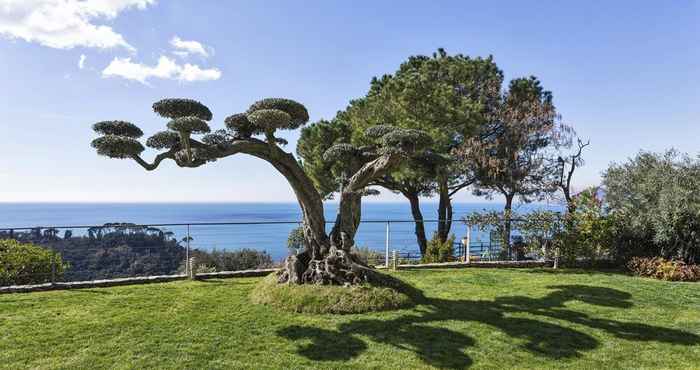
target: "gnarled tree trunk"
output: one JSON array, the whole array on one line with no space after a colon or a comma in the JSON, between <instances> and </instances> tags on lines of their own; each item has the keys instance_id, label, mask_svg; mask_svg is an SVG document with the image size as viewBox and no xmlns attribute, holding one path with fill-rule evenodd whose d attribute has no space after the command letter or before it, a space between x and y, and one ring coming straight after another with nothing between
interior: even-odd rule
<instances>
[{"instance_id":1,"label":"gnarled tree trunk","mask_svg":"<svg viewBox=\"0 0 700 370\"><path fill-rule=\"evenodd\" d=\"M335 223L329 237L325 232L325 224L322 201L311 181L291 155L280 150L285 156L270 163L283 173L293 188L303 212L304 234L306 249L297 255L291 255L286 260L277 280L281 283L350 285L370 281L376 273L362 262L351 250L354 243L354 237L360 222L361 210L361 191L374 179L382 175L399 161L400 157L394 154L382 156L366 164L350 178L348 184L342 193Z\"/></svg>"}]
</instances>

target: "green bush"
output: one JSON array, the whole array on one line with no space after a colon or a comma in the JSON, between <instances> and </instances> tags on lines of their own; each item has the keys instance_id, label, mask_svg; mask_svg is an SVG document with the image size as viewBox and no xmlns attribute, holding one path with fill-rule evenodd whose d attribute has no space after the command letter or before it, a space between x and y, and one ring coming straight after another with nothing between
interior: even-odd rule
<instances>
[{"instance_id":1,"label":"green bush","mask_svg":"<svg viewBox=\"0 0 700 370\"><path fill-rule=\"evenodd\" d=\"M601 259L608 260L612 258L614 253L614 244L615 230L614 217L608 213L604 206L603 200L599 194L599 188L593 187L579 193L574 198L575 211L566 215L562 221L563 231L557 244L560 249L562 264L573 266L580 260L590 264L594 264Z\"/></svg>"},{"instance_id":2,"label":"green bush","mask_svg":"<svg viewBox=\"0 0 700 370\"><path fill-rule=\"evenodd\" d=\"M436 232L428 243L425 254L422 258L421 262L425 263L448 262L454 260L454 246L455 236L453 233L445 242L441 242Z\"/></svg>"},{"instance_id":3,"label":"green bush","mask_svg":"<svg viewBox=\"0 0 700 370\"><path fill-rule=\"evenodd\" d=\"M368 265L383 265L385 258L384 254L371 249L368 247L357 247L354 251L355 255L359 257L361 261Z\"/></svg>"},{"instance_id":4,"label":"green bush","mask_svg":"<svg viewBox=\"0 0 700 370\"><path fill-rule=\"evenodd\" d=\"M659 257L651 258L634 257L628 262L627 266L630 271L636 275L647 277L652 277L663 280L674 281L700 281L700 266L696 265L688 264L682 261L671 260L667 260Z\"/></svg>"},{"instance_id":5,"label":"green bush","mask_svg":"<svg viewBox=\"0 0 700 370\"><path fill-rule=\"evenodd\" d=\"M271 268L274 264L270 255L265 251L261 251L245 248L231 251L213 249L209 251L195 250L190 253L194 257L198 266L198 272L232 271L236 271L254 269ZM180 269L184 271L184 264Z\"/></svg>"},{"instance_id":6,"label":"green bush","mask_svg":"<svg viewBox=\"0 0 700 370\"><path fill-rule=\"evenodd\" d=\"M55 263L55 277L59 280L67 266L63 261L60 255L51 251L29 243L21 243L13 239L0 240L0 286L15 285L36 284L50 282L52 275L52 263Z\"/></svg>"},{"instance_id":7,"label":"green bush","mask_svg":"<svg viewBox=\"0 0 700 370\"><path fill-rule=\"evenodd\" d=\"M632 257L661 257L671 260L682 260L689 264L700 262L700 177L700 160L671 151L661 154L642 152L625 163L612 165L603 175L603 181L606 191L606 204L610 215L614 217L616 256L622 260L628 260Z\"/></svg>"},{"instance_id":8,"label":"green bush","mask_svg":"<svg viewBox=\"0 0 700 370\"><path fill-rule=\"evenodd\" d=\"M291 230L288 236L287 242L287 246L291 253L296 254L303 251L305 242L303 233L303 229L301 226Z\"/></svg>"}]
</instances>

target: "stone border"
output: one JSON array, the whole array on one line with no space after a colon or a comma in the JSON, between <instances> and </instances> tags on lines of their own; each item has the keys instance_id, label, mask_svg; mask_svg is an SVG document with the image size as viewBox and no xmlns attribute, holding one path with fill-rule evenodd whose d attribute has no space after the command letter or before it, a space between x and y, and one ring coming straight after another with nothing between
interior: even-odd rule
<instances>
[{"instance_id":1,"label":"stone border","mask_svg":"<svg viewBox=\"0 0 700 370\"><path fill-rule=\"evenodd\" d=\"M168 282L183 280L187 280L187 275L182 274L176 275L168 275L111 279L71 282L64 282L50 283L31 285L24 285L0 287L0 294L33 292L42 291L91 288L127 285L144 284ZM228 271L211 273L202 273L196 275L196 280L203 280L221 278L230 278L249 277L266 276L278 270L276 269L258 269L256 270Z\"/></svg>"}]
</instances>

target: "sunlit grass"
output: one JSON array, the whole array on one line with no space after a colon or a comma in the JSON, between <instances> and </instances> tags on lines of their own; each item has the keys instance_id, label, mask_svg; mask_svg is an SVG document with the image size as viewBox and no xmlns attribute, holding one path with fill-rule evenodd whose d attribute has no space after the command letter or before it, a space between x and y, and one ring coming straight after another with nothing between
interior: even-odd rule
<instances>
[{"instance_id":1,"label":"sunlit grass","mask_svg":"<svg viewBox=\"0 0 700 370\"><path fill-rule=\"evenodd\" d=\"M700 286L696 283L674 283L636 278L614 273L592 273L579 271L462 269L460 270L399 271L394 275L417 288L421 304L409 309L346 315L292 313L250 302L249 295L261 278L234 279L8 295L0 296L0 368L91 368L367 368L461 368L470 366L479 368L697 368L700 363Z\"/></svg>"}]
</instances>

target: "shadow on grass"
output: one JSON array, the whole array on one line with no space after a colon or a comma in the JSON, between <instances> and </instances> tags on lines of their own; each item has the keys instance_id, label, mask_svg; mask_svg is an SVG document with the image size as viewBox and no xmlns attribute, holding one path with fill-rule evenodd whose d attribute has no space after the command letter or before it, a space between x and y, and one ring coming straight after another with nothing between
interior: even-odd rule
<instances>
[{"instance_id":1,"label":"shadow on grass","mask_svg":"<svg viewBox=\"0 0 700 370\"><path fill-rule=\"evenodd\" d=\"M585 313L575 311L566 307L566 302L577 301L592 305L624 309L632 307L629 293L610 288L581 285L558 285L547 287L554 290L542 298L531 298L523 296L509 296L499 297L492 301L468 300L451 300L427 298L417 290L413 290L417 300L427 306L427 312L413 313L394 319L362 319L340 324L336 331L304 326L289 326L278 331L278 335L291 340L309 340L308 344L300 345L297 353L312 360L327 361L349 360L360 355L368 345L357 336L367 337L373 342L386 344L415 353L426 364L441 368L462 368L471 366L472 360L463 351L476 343L474 339L457 331L434 326L445 321L472 322L486 324L499 330L509 336L523 341L522 348L538 355L553 359L574 358L598 347L600 343L592 336L584 332L547 321L511 316L518 313L526 313L548 319L554 319L603 331L618 338L637 341L648 341L686 345L700 345L700 336L689 332L638 323L623 322L592 317Z\"/></svg>"}]
</instances>

